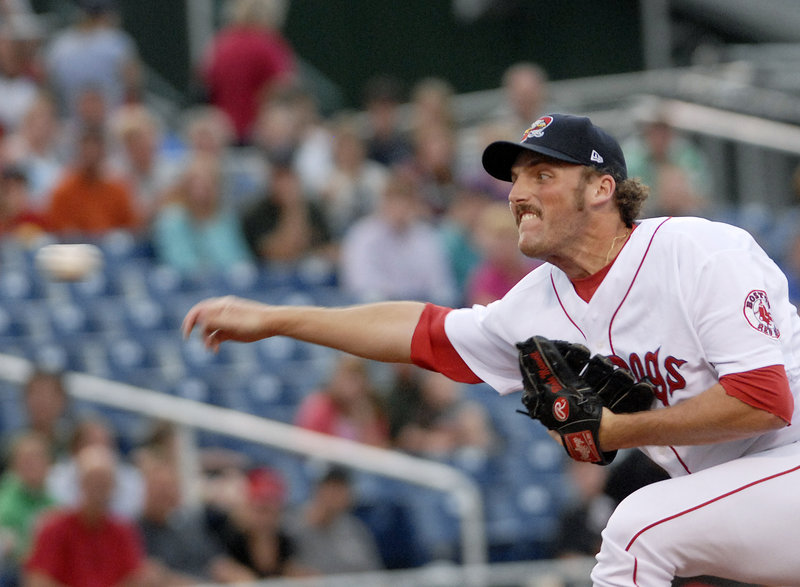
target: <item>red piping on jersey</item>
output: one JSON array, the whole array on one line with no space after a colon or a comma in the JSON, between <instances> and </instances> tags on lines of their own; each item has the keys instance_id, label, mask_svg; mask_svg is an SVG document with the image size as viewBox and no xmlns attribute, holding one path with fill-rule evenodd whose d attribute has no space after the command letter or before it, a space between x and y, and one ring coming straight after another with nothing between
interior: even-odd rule
<instances>
[{"instance_id":1,"label":"red piping on jersey","mask_svg":"<svg viewBox=\"0 0 800 587\"><path fill-rule=\"evenodd\" d=\"M673 453L675 457L687 473L690 474L692 473L687 466L680 456L677 451L673 446L669 446L670 449Z\"/></svg>"},{"instance_id":2,"label":"red piping on jersey","mask_svg":"<svg viewBox=\"0 0 800 587\"><path fill-rule=\"evenodd\" d=\"M612 326L616 316L627 298L640 271L652 245L654 239L657 233L664 224L666 222L672 218L670 217L664 220L655 230L651 236L648 245L631 282L618 307L615 311L609 323L608 334L609 343L612 354L616 354L612 340L611 334Z\"/></svg>"},{"instance_id":3,"label":"red piping on jersey","mask_svg":"<svg viewBox=\"0 0 800 587\"><path fill-rule=\"evenodd\" d=\"M551 269L550 277L551 281L551 284L557 299L562 310L568 319L575 327L581 334L586 341L586 335L570 316L563 304L561 300L554 282L553 274Z\"/></svg>"},{"instance_id":4,"label":"red piping on jersey","mask_svg":"<svg viewBox=\"0 0 800 587\"><path fill-rule=\"evenodd\" d=\"M637 577L638 571L638 558L634 557L634 563L633 576L632 578L634 585L638 587Z\"/></svg>"},{"instance_id":5,"label":"red piping on jersey","mask_svg":"<svg viewBox=\"0 0 800 587\"><path fill-rule=\"evenodd\" d=\"M645 527L636 533L625 548L626 552L630 550L636 540L645 532L659 525L700 509L727 497L759 484L800 470L800 465L792 468L755 481L738 488L678 513L653 523Z\"/></svg>"}]
</instances>

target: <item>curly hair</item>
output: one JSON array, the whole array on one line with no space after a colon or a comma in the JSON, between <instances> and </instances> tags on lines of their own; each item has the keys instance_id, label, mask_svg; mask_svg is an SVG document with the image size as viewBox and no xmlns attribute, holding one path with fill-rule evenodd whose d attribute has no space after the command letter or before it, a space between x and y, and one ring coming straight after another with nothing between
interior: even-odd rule
<instances>
[{"instance_id":1,"label":"curly hair","mask_svg":"<svg viewBox=\"0 0 800 587\"><path fill-rule=\"evenodd\" d=\"M619 173L604 169L600 169L588 166L584 166L584 180L592 176L611 175L614 179L616 183L616 188L614 194L614 200L618 208L620 216L626 227L631 228L639 214L642 206L649 194L650 188L642 182L640 178L622 178Z\"/></svg>"},{"instance_id":2,"label":"curly hair","mask_svg":"<svg viewBox=\"0 0 800 587\"><path fill-rule=\"evenodd\" d=\"M628 228L632 227L634 221L638 216L642 206L649 194L650 188L638 178L628 178L621 181L618 181L614 196L622 220Z\"/></svg>"}]
</instances>

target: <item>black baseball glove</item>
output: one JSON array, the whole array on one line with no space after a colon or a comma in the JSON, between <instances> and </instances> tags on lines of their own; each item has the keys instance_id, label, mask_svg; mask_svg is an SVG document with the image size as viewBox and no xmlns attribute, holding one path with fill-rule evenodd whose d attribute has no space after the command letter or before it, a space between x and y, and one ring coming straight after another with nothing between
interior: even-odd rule
<instances>
[{"instance_id":1,"label":"black baseball glove","mask_svg":"<svg viewBox=\"0 0 800 587\"><path fill-rule=\"evenodd\" d=\"M616 451L599 451L598 434L603 406L617 413L626 413L649 409L654 397L652 385L646 381L636 382L629 370L616 367L609 359L600 355L591 356L587 348L582 345L550 340L539 335L517 344L524 389L522 400L527 415L542 422L547 428L558 433L567 452L573 459L605 465L611 463L616 455Z\"/></svg>"}]
</instances>

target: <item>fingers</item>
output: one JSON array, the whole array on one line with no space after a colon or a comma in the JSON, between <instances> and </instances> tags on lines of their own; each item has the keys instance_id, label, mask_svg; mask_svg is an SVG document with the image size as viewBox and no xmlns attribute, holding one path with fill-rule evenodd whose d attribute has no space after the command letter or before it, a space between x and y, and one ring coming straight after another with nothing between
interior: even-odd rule
<instances>
[{"instance_id":1,"label":"fingers","mask_svg":"<svg viewBox=\"0 0 800 587\"><path fill-rule=\"evenodd\" d=\"M184 338L188 338L197 323L201 308L200 309L201 304L195 304L187 313L182 322L181 331Z\"/></svg>"},{"instance_id":2,"label":"fingers","mask_svg":"<svg viewBox=\"0 0 800 587\"><path fill-rule=\"evenodd\" d=\"M230 298L209 298L194 305L187 313L182 322L181 329L183 335L186 339L196 327L205 331L214 315L221 312L215 312L215 308L221 305L224 312L230 304Z\"/></svg>"},{"instance_id":3,"label":"fingers","mask_svg":"<svg viewBox=\"0 0 800 587\"><path fill-rule=\"evenodd\" d=\"M222 341L219 329L215 329L204 337L204 343L205 347L215 353L219 351L220 344Z\"/></svg>"}]
</instances>

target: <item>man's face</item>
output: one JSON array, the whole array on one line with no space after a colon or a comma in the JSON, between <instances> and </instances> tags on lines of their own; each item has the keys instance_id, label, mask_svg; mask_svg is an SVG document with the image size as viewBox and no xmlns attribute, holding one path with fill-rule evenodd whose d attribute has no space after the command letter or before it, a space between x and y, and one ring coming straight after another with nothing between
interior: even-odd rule
<instances>
[{"instance_id":1,"label":"man's face","mask_svg":"<svg viewBox=\"0 0 800 587\"><path fill-rule=\"evenodd\" d=\"M584 177L582 166L565 163L528 153L522 153L512 167L512 186L509 196L509 205L518 227L520 249L526 256L545 260L564 256L582 232L587 220L586 195L592 187L591 182Z\"/></svg>"}]
</instances>

